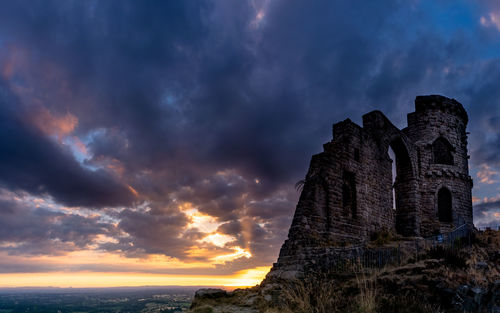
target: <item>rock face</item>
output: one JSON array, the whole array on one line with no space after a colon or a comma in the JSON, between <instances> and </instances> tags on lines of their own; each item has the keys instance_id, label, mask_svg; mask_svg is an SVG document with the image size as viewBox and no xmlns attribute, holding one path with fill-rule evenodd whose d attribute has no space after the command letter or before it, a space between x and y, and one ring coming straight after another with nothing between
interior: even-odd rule
<instances>
[{"instance_id":1,"label":"rock face","mask_svg":"<svg viewBox=\"0 0 500 313\"><path fill-rule=\"evenodd\" d=\"M407 115L408 126L401 130L396 127L378 110L364 115L362 128L348 119L333 125L333 139L324 145L324 152L313 156L303 186L288 237L281 249L279 258L268 277L278 274L282 276L298 276L303 270L303 265L316 259L338 245L364 243L374 234L383 230L406 236L427 236L451 229L455 226L466 223L472 226L472 180L469 175L466 126L468 122L468 116L462 105L456 100L437 95L419 96L415 99L415 111ZM393 150L395 157L395 180L393 176L393 161L389 156L389 147Z\"/></svg>"}]
</instances>

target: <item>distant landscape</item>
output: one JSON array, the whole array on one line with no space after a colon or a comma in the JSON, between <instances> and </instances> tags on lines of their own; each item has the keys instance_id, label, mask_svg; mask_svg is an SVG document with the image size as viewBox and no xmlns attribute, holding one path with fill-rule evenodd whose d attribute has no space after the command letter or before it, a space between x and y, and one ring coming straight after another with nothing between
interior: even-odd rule
<instances>
[{"instance_id":1,"label":"distant landscape","mask_svg":"<svg viewBox=\"0 0 500 313\"><path fill-rule=\"evenodd\" d=\"M113 288L14 288L0 289L0 313L23 312L89 312L157 312L165 313L184 312L188 310L195 292L199 287L170 287L135 287Z\"/></svg>"},{"instance_id":2,"label":"distant landscape","mask_svg":"<svg viewBox=\"0 0 500 313\"><path fill-rule=\"evenodd\" d=\"M302 0L86 0L0 0L0 313L169 312L206 313L500 313L500 0L386 0L382 1Z\"/></svg>"}]
</instances>

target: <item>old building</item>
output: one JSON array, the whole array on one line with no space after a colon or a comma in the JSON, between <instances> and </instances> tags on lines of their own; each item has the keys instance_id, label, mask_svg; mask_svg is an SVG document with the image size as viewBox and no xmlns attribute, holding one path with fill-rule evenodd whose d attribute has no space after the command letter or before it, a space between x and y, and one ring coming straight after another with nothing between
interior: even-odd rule
<instances>
[{"instance_id":1,"label":"old building","mask_svg":"<svg viewBox=\"0 0 500 313\"><path fill-rule=\"evenodd\" d=\"M299 254L313 254L330 247L367 241L375 233L385 230L407 236L426 236L451 229L464 223L472 224L472 181L468 169L467 137L466 128L468 117L462 105L456 100L437 95L415 97L415 111L407 115L408 126L401 130L396 127L378 110L364 115L362 128L348 119L333 125L333 139L324 145L324 151L312 157L309 170L303 183L301 194L287 239L282 247L276 268L292 259L297 260ZM392 161L389 152L391 148L394 156Z\"/></svg>"}]
</instances>

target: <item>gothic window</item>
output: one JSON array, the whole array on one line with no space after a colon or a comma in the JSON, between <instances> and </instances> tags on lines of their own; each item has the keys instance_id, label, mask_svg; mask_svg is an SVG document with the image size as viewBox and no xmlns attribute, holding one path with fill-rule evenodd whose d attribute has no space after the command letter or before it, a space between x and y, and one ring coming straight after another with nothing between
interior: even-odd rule
<instances>
[{"instance_id":1,"label":"gothic window","mask_svg":"<svg viewBox=\"0 0 500 313\"><path fill-rule=\"evenodd\" d=\"M344 211L345 216L351 215L351 218L356 218L357 216L356 188L355 181L355 177L354 173L345 171L343 175L342 196L342 203Z\"/></svg>"},{"instance_id":2,"label":"gothic window","mask_svg":"<svg viewBox=\"0 0 500 313\"><path fill-rule=\"evenodd\" d=\"M452 222L452 197L451 193L448 189L443 187L438 192L438 213L439 221L442 222Z\"/></svg>"},{"instance_id":3,"label":"gothic window","mask_svg":"<svg viewBox=\"0 0 500 313\"><path fill-rule=\"evenodd\" d=\"M434 163L439 164L444 164L453 165L453 157L452 152L453 148L449 142L444 138L442 137L437 138L432 145Z\"/></svg>"}]
</instances>

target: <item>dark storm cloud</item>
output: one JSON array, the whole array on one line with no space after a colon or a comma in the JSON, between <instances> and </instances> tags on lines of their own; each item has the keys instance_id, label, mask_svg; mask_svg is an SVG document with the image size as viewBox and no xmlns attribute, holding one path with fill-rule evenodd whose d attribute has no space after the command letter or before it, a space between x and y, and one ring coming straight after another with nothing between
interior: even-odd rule
<instances>
[{"instance_id":1,"label":"dark storm cloud","mask_svg":"<svg viewBox=\"0 0 500 313\"><path fill-rule=\"evenodd\" d=\"M256 13L246 4L226 4L222 6L179 3L143 6L120 2L81 4L75 6L34 2L23 5L13 4L11 10L21 17L5 14L3 23L16 26L7 38L13 35L23 43L63 67L67 78L76 89L75 93L88 93L93 99L88 105L71 107L71 112L79 117L79 132L98 127L122 128L129 141L127 152L113 150L97 140L90 146L96 157L103 155L117 157L133 170L168 166L189 168L191 163L202 164L200 170L211 171L218 168L235 167L242 172L279 183L301 174L308 155L303 151L314 149L309 139L312 131L309 121L303 119L310 111L300 102L304 96L294 91L295 82L284 79L281 70L270 77L265 68L271 59L261 61L253 50L258 43L249 24ZM261 97L262 87L275 89ZM54 101L53 106L64 108L68 104ZM39 30L35 27L40 24L45 25ZM40 13L28 14L26 10ZM328 128L329 121L322 126Z\"/></svg>"},{"instance_id":2,"label":"dark storm cloud","mask_svg":"<svg viewBox=\"0 0 500 313\"><path fill-rule=\"evenodd\" d=\"M21 189L37 195L50 195L63 204L71 206L111 206L132 204L133 196L128 189L101 170L92 171L84 168L74 159L70 152L43 135L40 131L22 119L26 112L16 97L12 95L4 83L0 83L0 145L1 149L0 158L0 185L10 189Z\"/></svg>"},{"instance_id":3,"label":"dark storm cloud","mask_svg":"<svg viewBox=\"0 0 500 313\"><path fill-rule=\"evenodd\" d=\"M497 133L493 138L481 140L479 148L475 152L476 160L477 164L486 163L498 167L500 166L500 133Z\"/></svg>"},{"instance_id":4,"label":"dark storm cloud","mask_svg":"<svg viewBox=\"0 0 500 313\"><path fill-rule=\"evenodd\" d=\"M374 1L213 1L154 2L110 1L63 2L59 1L5 1L0 12L0 47L15 47L25 53L26 70L9 74L4 90L13 104L0 106L1 182L8 189L22 189L35 194L47 194L66 205L100 207L123 205L128 207L115 217L123 234L115 236L119 242L103 244L102 249L133 255L156 253L185 258L187 249L203 236L198 229L183 232L190 220L177 206L188 201L201 212L216 217L222 224L218 231L235 237L240 246L250 248L255 257L251 260L241 259L235 267L272 261L286 235L297 198L292 185L304 176L310 155L321 151L321 145L331 139L331 123L350 117L358 121L363 113L379 108L400 126L405 125L405 114L413 110L413 98L419 94L442 93L463 102L471 116L472 163L499 164L498 103L498 56L481 48L496 43L494 28L484 29L479 22L480 15L471 17L474 22L468 25L456 24L443 31L433 11L447 15L446 2L440 2L429 10L429 2ZM25 102L31 101L18 86L34 88L32 94L53 112L69 112L78 118L78 126L72 134L85 140L89 154L84 166L100 168L94 171L88 170L74 160L72 155L43 134L20 122L11 89ZM6 53L0 63L4 68L15 57ZM139 210L136 199L149 203L150 210ZM138 199L133 197L126 184L138 191ZM22 107L29 111L33 104L23 103ZM477 11L488 15L487 7ZM487 61L480 59L489 52Z\"/></svg>"},{"instance_id":5,"label":"dark storm cloud","mask_svg":"<svg viewBox=\"0 0 500 313\"><path fill-rule=\"evenodd\" d=\"M491 202L487 202L475 205L474 212L476 214L481 214L490 210L500 209L500 201L493 201Z\"/></svg>"},{"instance_id":6,"label":"dark storm cloud","mask_svg":"<svg viewBox=\"0 0 500 313\"><path fill-rule=\"evenodd\" d=\"M3 244L0 250L13 254L50 255L58 255L73 251L84 249L94 242L95 238L99 235L116 236L118 232L115 227L111 224L100 221L99 217L85 217L78 215L51 211L46 208L40 207L29 206L25 203L8 200L0 200L0 243Z\"/></svg>"},{"instance_id":7,"label":"dark storm cloud","mask_svg":"<svg viewBox=\"0 0 500 313\"><path fill-rule=\"evenodd\" d=\"M208 174L221 168L235 168L243 174L258 177L272 189L276 184L293 182L303 175L311 151L318 151L321 143L327 139L332 121L341 117L339 110L358 111L344 104L359 105L363 102L352 98L366 81L365 75L377 60L382 40L373 34L387 29L385 24L397 6L393 2L377 5L361 6L326 2L310 5L298 1L287 3L271 3L262 29L253 29L251 23L257 12L247 3L232 4L185 3L138 6L131 3L116 2L67 5L40 3L13 4L11 9L23 18L15 18L10 14L5 16L4 23L16 26L14 34L39 53L63 66L73 86L95 98L90 105L72 107L71 112L78 116L80 123L79 131L101 127L119 128L128 140L128 149L117 149L102 136L89 145L96 159L103 155L119 159L131 170L176 168L180 170L164 172L164 191L173 188L191 175L195 181L202 174ZM34 28L48 18L49 22L39 30ZM198 165L195 173L189 173L193 163ZM27 14L26 10L40 11L40 14Z\"/></svg>"},{"instance_id":8,"label":"dark storm cloud","mask_svg":"<svg viewBox=\"0 0 500 313\"><path fill-rule=\"evenodd\" d=\"M491 226L496 227L500 227L500 201L494 201L490 202L482 203L474 205L474 219L476 226L483 227Z\"/></svg>"},{"instance_id":9,"label":"dark storm cloud","mask_svg":"<svg viewBox=\"0 0 500 313\"><path fill-rule=\"evenodd\" d=\"M472 156L471 160L475 165L486 164L491 166L500 167L500 130L498 121L500 114L499 108L500 90L496 87L497 83L500 78L500 60L496 59L487 61L479 67L482 70L476 75L474 80L468 90L472 104L471 110L470 114L472 118L470 131L472 136L471 144L472 150Z\"/></svg>"},{"instance_id":10,"label":"dark storm cloud","mask_svg":"<svg viewBox=\"0 0 500 313\"><path fill-rule=\"evenodd\" d=\"M120 222L118 226L121 230L126 232L130 236L120 237L118 243L108 243L101 245L101 248L110 251L120 251L129 256L142 256L148 254L164 254L169 256L182 258L186 256L186 249L192 245L191 238L179 237L182 231L187 224L188 220L185 215L176 211L168 211L161 214L156 214L150 211L146 212L134 211L127 209L119 213ZM195 239L201 238L199 236Z\"/></svg>"}]
</instances>

